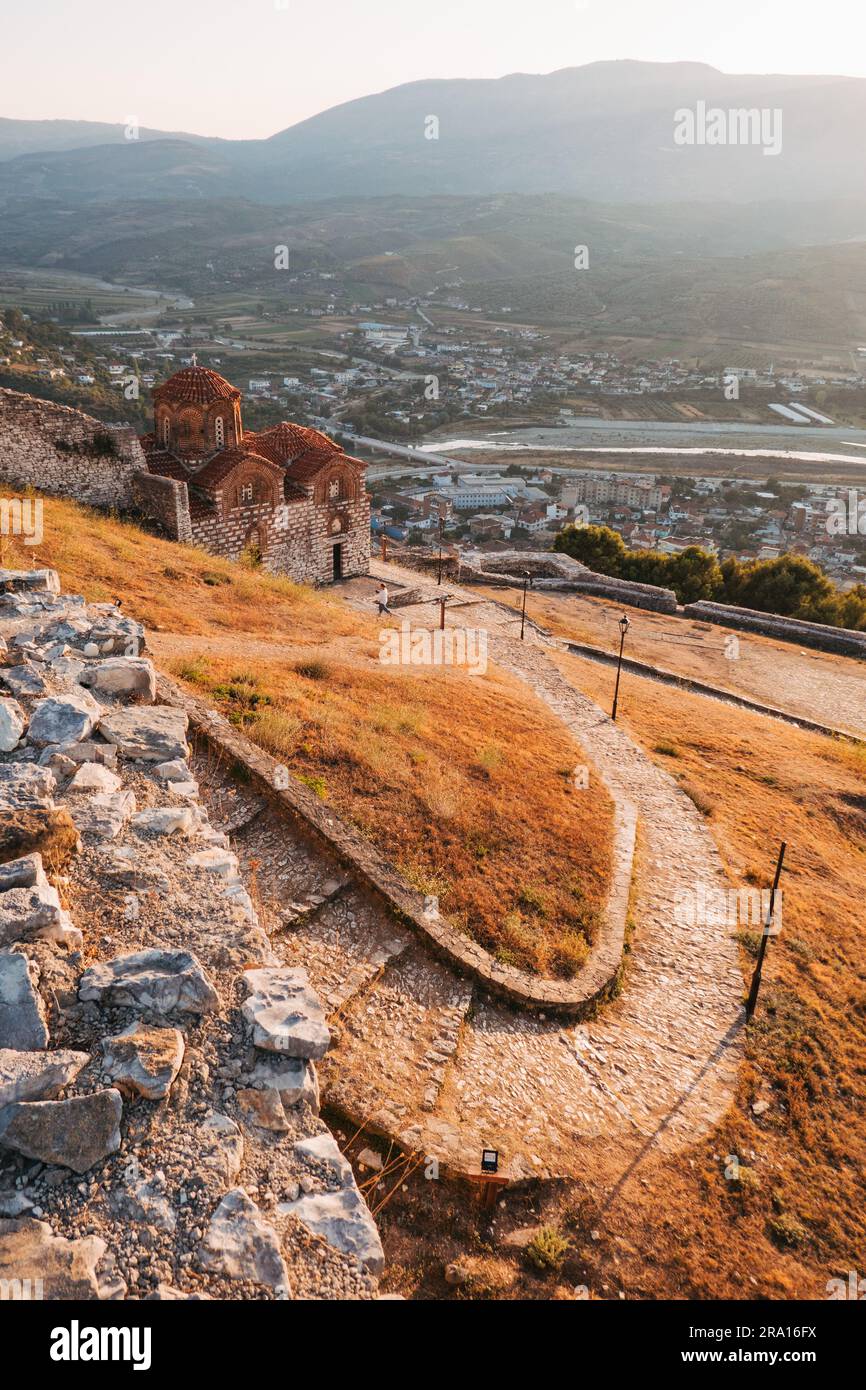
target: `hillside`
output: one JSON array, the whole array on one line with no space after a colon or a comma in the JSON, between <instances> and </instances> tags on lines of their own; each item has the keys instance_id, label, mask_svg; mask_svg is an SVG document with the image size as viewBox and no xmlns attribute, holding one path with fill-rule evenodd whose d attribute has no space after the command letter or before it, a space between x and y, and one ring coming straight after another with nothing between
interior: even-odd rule
<instances>
[{"instance_id":1,"label":"hillside","mask_svg":"<svg viewBox=\"0 0 866 1390\"><path fill-rule=\"evenodd\" d=\"M2 564L55 566L69 588L95 601L121 598L124 611L144 622L157 659L191 689L225 711L244 732L278 757L339 814L354 823L423 893L438 894L447 917L499 957L523 968L566 977L578 971L594 933L609 870L611 810L601 790L592 805L573 793L572 774L579 752L565 730L512 679L492 666L476 677L456 668L389 667L379 662L378 622L355 613L340 599L168 542L59 498L45 502L45 538L38 548L5 539Z\"/></svg>"}]
</instances>

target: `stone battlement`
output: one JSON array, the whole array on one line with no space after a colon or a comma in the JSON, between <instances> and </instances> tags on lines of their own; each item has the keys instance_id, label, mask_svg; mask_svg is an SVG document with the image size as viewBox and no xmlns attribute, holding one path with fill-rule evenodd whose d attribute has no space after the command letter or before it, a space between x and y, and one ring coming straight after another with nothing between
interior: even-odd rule
<instances>
[{"instance_id":1,"label":"stone battlement","mask_svg":"<svg viewBox=\"0 0 866 1390\"><path fill-rule=\"evenodd\" d=\"M282 965L271 946L227 835L212 824L189 760L186 712L157 703L157 673L145 655L142 627L110 606L61 593L55 572L0 573L0 1142L0 1280L36 1281L45 1299L373 1298L384 1258L376 1229L348 1162L320 1118L316 1064L331 1044L329 1024L303 969Z\"/></svg>"}]
</instances>

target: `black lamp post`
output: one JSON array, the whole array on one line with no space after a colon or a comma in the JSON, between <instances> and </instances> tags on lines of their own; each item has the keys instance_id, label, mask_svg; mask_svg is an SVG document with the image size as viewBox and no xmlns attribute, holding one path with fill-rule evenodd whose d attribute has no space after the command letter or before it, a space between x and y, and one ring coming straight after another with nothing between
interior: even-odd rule
<instances>
[{"instance_id":1,"label":"black lamp post","mask_svg":"<svg viewBox=\"0 0 866 1390\"><path fill-rule=\"evenodd\" d=\"M526 607L527 591L531 576L529 572L524 572L524 578L521 628L520 638L523 642L525 631Z\"/></svg>"},{"instance_id":2,"label":"black lamp post","mask_svg":"<svg viewBox=\"0 0 866 1390\"><path fill-rule=\"evenodd\" d=\"M624 614L619 621L619 627L621 635L615 688L611 720L615 721L617 717L618 696L620 681L621 669L625 636L630 624L628 617Z\"/></svg>"},{"instance_id":3,"label":"black lamp post","mask_svg":"<svg viewBox=\"0 0 866 1390\"><path fill-rule=\"evenodd\" d=\"M442 549L443 546L444 516L440 511L439 520L439 543L438 566L438 573L437 582L440 586L442 582L442 562L443 558Z\"/></svg>"}]
</instances>

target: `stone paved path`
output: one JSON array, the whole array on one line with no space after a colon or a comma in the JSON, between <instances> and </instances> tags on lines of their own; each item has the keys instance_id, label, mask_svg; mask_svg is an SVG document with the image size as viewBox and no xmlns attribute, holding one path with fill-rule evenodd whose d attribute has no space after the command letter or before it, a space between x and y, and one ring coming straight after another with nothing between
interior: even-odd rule
<instances>
[{"instance_id":1,"label":"stone paved path","mask_svg":"<svg viewBox=\"0 0 866 1390\"><path fill-rule=\"evenodd\" d=\"M492 1001L429 954L421 942L355 886L338 883L339 872L268 811L255 815L235 836L239 853L258 863L257 879L277 952L308 967L313 984L330 1006L339 1041L321 1067L325 1098L348 1114L462 1170L476 1170L482 1146L499 1147L505 1168L515 1176L564 1176L592 1169L610 1186L635 1172L641 1155L654 1146L673 1153L701 1135L724 1113L732 1097L740 1054L742 980L735 943L726 928L690 927L676 921L676 894L726 884L721 862L703 819L689 798L592 701L571 686L547 658L539 634L522 644L511 636L512 622L497 605L450 588L456 601L450 620L489 626L492 659L520 679L573 731L591 765L590 786L598 775L639 810L639 835L632 908L635 929L624 989L592 1022L569 1026ZM280 918L284 905L306 895L314 900L307 910ZM430 607L399 611L419 626L431 624Z\"/></svg>"}]
</instances>

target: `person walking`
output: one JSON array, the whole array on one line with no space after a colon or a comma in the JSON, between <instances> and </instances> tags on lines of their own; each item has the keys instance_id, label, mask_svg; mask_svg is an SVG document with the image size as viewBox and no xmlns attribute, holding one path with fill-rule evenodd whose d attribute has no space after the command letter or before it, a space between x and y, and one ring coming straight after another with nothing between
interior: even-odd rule
<instances>
[{"instance_id":1,"label":"person walking","mask_svg":"<svg viewBox=\"0 0 866 1390\"><path fill-rule=\"evenodd\" d=\"M384 583L380 582L378 589L375 596L375 600L378 606L379 617L386 613L393 615L392 610L388 607L389 594L388 590Z\"/></svg>"}]
</instances>

